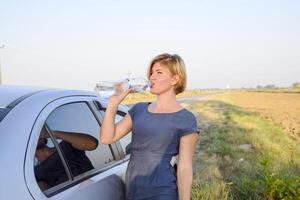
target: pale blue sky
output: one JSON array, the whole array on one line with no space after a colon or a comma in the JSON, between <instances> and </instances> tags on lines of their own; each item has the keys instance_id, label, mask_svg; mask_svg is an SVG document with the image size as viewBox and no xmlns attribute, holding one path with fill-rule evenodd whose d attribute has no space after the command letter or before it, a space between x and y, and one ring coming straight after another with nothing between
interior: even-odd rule
<instances>
[{"instance_id":1,"label":"pale blue sky","mask_svg":"<svg viewBox=\"0 0 300 200\"><path fill-rule=\"evenodd\" d=\"M180 54L186 63L189 88L224 88L228 85L232 87L247 87L259 85L274 84L280 86L290 86L293 82L300 81L300 1L279 0L219 1L208 0L188 1L141 1L120 0L90 1L60 1L56 0L30 1L0 0L0 46L5 43L6 49L0 49L2 68L2 79L5 84L32 85L92 90L98 80L116 80L127 76L129 70L133 76L145 76L147 66L153 56L165 52Z\"/></svg>"}]
</instances>

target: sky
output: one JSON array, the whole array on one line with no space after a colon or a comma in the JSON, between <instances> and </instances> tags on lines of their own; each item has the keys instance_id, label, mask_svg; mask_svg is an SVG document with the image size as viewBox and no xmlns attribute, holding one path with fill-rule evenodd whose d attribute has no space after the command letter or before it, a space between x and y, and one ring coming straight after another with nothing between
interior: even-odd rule
<instances>
[{"instance_id":1,"label":"sky","mask_svg":"<svg viewBox=\"0 0 300 200\"><path fill-rule=\"evenodd\" d=\"M40 86L92 90L98 81L112 81L126 78L129 73L131 77L145 77L148 65L152 58L157 55L165 52L180 55L185 61L188 79L188 89L201 88L226 88L253 87L272 84L282 87L287 87L300 80L300 0L241 0L237 1L227 0L190 0L185 1L179 0L152 1L132 0L100 0L96 1L86 0L66 0L62 1L54 0L32 1L0 0L0 51L2 79L2 84Z\"/></svg>"}]
</instances>

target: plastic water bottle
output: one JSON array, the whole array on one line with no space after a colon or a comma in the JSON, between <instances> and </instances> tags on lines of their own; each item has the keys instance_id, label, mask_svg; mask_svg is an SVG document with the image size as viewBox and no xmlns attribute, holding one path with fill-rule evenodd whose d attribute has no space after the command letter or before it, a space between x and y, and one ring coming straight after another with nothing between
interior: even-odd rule
<instances>
[{"instance_id":1,"label":"plastic water bottle","mask_svg":"<svg viewBox=\"0 0 300 200\"><path fill-rule=\"evenodd\" d=\"M145 91L150 85L150 81L147 80L147 79L140 77L136 77L134 78L128 78L117 81L102 81L96 84L95 89L96 92L101 96L110 96L114 94L119 92L129 90L127 89L132 89L132 92L136 92L141 93Z\"/></svg>"},{"instance_id":2,"label":"plastic water bottle","mask_svg":"<svg viewBox=\"0 0 300 200\"><path fill-rule=\"evenodd\" d=\"M131 78L125 79L127 80L123 83L128 85L126 85L126 89L132 89L133 92L141 93L145 91L146 91L147 88L150 87L151 83L150 81L144 78L140 77L135 77L137 78Z\"/></svg>"}]
</instances>

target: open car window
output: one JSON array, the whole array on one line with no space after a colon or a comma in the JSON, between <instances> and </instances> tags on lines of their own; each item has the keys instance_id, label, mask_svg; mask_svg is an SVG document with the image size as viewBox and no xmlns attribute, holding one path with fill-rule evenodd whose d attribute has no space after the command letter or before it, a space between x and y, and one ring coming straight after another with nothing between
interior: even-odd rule
<instances>
[{"instance_id":1,"label":"open car window","mask_svg":"<svg viewBox=\"0 0 300 200\"><path fill-rule=\"evenodd\" d=\"M36 152L37 161L35 167L35 173L36 179L42 191L52 191L51 188L59 188L58 185L65 185L66 182L72 182L76 177L88 175L90 171L102 168L115 160L113 154L109 145L105 145L98 142L100 128L99 124L87 103L83 102L78 102L74 103L66 104L57 108L49 115L41 132L38 146Z\"/></svg>"}]
</instances>

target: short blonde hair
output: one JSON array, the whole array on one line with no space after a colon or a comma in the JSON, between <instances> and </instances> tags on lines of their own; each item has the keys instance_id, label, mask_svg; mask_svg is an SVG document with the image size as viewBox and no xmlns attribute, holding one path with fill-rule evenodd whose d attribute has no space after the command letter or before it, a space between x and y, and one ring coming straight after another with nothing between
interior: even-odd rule
<instances>
[{"instance_id":1,"label":"short blonde hair","mask_svg":"<svg viewBox=\"0 0 300 200\"><path fill-rule=\"evenodd\" d=\"M175 54L172 55L167 53L163 53L165 54L161 54L153 58L152 61L151 61L147 71L147 75L148 79L150 79L152 68L153 67L155 63L159 63L162 65L166 66L170 71L172 75L178 75L179 77L179 82L176 84L175 89L175 93L176 95L183 92L185 90L187 82L187 78L184 61L182 59L179 55Z\"/></svg>"}]
</instances>

